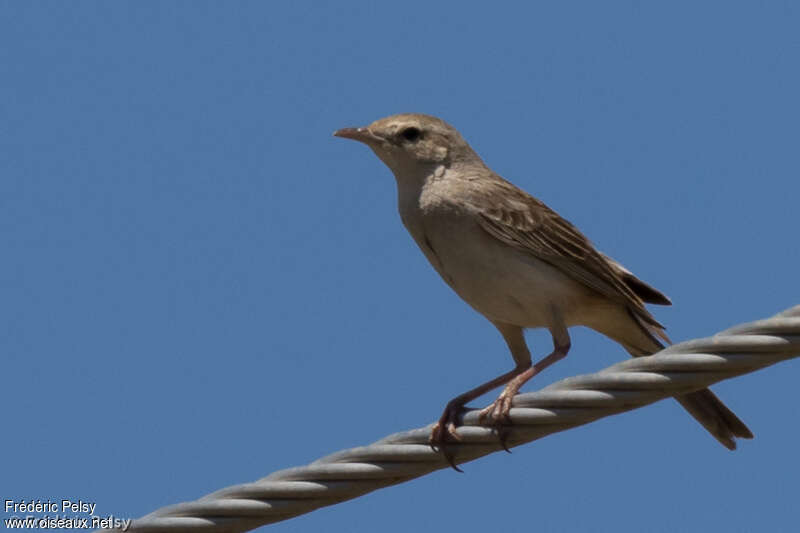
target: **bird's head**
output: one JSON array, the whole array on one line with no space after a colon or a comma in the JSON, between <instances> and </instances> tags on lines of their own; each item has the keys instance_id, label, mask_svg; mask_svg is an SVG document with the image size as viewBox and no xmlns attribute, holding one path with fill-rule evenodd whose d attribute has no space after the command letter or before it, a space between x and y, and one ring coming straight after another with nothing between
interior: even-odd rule
<instances>
[{"instance_id":1,"label":"bird's head","mask_svg":"<svg viewBox=\"0 0 800 533\"><path fill-rule=\"evenodd\" d=\"M365 127L340 129L333 134L336 136L356 140L367 144L376 154L399 178L405 174L428 170L441 166L448 167L455 163L478 162L482 164L480 159L455 128L438 118L421 114L399 114L380 119Z\"/></svg>"}]
</instances>

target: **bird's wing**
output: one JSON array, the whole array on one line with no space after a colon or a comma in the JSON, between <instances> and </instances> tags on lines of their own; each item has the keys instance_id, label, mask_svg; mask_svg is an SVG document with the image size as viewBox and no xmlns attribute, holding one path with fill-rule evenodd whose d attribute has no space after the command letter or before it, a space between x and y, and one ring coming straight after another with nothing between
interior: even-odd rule
<instances>
[{"instance_id":1,"label":"bird's wing","mask_svg":"<svg viewBox=\"0 0 800 533\"><path fill-rule=\"evenodd\" d=\"M593 246L589 240L573 225L544 204L498 176L489 183L481 182L481 189L471 196L470 203L478 210L480 225L485 231L501 241L552 265L571 277L612 300L622 304L643 321L660 329L664 329L645 308L643 299L623 280L623 271L618 264L611 262Z\"/></svg>"},{"instance_id":2,"label":"bird's wing","mask_svg":"<svg viewBox=\"0 0 800 533\"><path fill-rule=\"evenodd\" d=\"M645 302L660 305L672 305L671 301L668 297L658 290L637 277L629 270L621 264L610 257L600 252L601 256L608 262L627 286L638 296Z\"/></svg>"}]
</instances>

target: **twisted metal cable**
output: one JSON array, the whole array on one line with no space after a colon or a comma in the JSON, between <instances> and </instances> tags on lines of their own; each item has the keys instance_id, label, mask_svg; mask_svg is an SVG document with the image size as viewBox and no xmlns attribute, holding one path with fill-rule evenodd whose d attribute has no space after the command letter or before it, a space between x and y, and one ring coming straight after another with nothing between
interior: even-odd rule
<instances>
[{"instance_id":1,"label":"twisted metal cable","mask_svg":"<svg viewBox=\"0 0 800 533\"><path fill-rule=\"evenodd\" d=\"M800 355L800 309L800 304L773 317L734 327L711 337L683 342L669 347L654 355L623 361L596 373L567 378L538 391L517 395L513 401L507 445L515 446L605 417L643 406L664 398L699 390L719 381L754 371ZM388 436L370 445L341 451L304 466L278 471L258 481L225 488L194 501L165 507L134 521L129 531L188 531L231 532L245 531L307 513L319 508L354 498L378 489L403 482L449 466L441 454L431 450L428 441L430 426ZM463 439L451 446L456 463L467 462L501 449L496 434L478 424L477 410L465 411L459 433Z\"/></svg>"}]
</instances>

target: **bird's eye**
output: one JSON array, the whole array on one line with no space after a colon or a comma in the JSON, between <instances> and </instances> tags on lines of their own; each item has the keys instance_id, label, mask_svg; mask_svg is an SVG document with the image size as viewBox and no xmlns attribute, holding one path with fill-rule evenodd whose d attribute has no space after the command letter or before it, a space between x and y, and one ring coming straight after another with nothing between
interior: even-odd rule
<instances>
[{"instance_id":1,"label":"bird's eye","mask_svg":"<svg viewBox=\"0 0 800 533\"><path fill-rule=\"evenodd\" d=\"M407 141L414 142L418 140L421 136L421 132L418 128L414 127L408 127L401 132L402 137Z\"/></svg>"}]
</instances>

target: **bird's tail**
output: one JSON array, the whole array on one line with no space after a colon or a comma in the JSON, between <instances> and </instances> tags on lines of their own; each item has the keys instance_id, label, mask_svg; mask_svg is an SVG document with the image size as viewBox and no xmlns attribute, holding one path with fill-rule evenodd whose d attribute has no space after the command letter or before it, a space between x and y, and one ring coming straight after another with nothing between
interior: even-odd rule
<instances>
[{"instance_id":1,"label":"bird's tail","mask_svg":"<svg viewBox=\"0 0 800 533\"><path fill-rule=\"evenodd\" d=\"M735 437L750 439L753 438L753 433L710 389L703 389L674 398L713 436L728 449L732 450L736 449ZM630 354L635 357L649 355L658 351L664 347L654 336L653 327L647 324L643 324L632 312L631 314L650 339L655 345L650 349L635 348L625 344L624 345Z\"/></svg>"},{"instance_id":2,"label":"bird's tail","mask_svg":"<svg viewBox=\"0 0 800 533\"><path fill-rule=\"evenodd\" d=\"M751 439L754 435L745 424L709 389L704 389L674 398L721 443L730 450L736 449L735 437Z\"/></svg>"}]
</instances>

